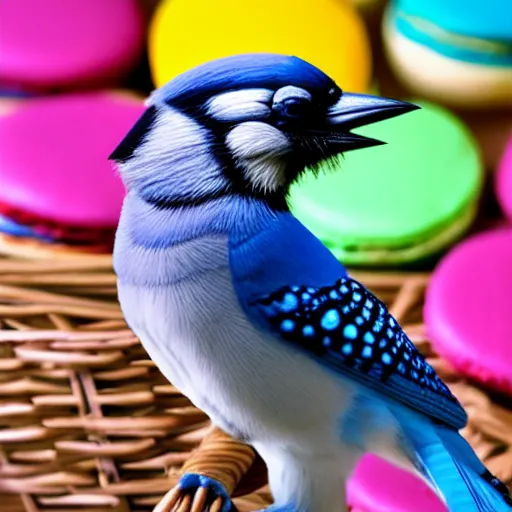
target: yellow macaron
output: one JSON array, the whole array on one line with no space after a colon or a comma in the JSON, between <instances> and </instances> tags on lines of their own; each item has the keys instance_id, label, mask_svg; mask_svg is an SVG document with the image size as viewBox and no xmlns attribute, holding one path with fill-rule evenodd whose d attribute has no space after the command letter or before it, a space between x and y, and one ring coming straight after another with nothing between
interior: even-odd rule
<instances>
[{"instance_id":1,"label":"yellow macaron","mask_svg":"<svg viewBox=\"0 0 512 512\"><path fill-rule=\"evenodd\" d=\"M273 53L297 56L320 68L346 90L361 92L366 91L371 77L371 51L364 24L350 3L339 0L317 0L313 2L297 2L293 0L251 0L244 2L233 0L164 0L157 9L151 24L149 36L149 55L152 75L156 86L160 87L179 74L202 63L226 56L247 53Z\"/></svg>"}]
</instances>

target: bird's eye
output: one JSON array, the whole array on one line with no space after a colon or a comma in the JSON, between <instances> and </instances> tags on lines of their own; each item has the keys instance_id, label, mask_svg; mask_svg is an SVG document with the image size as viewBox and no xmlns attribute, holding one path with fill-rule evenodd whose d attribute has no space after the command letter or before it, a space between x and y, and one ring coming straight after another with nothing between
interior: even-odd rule
<instances>
[{"instance_id":1,"label":"bird's eye","mask_svg":"<svg viewBox=\"0 0 512 512\"><path fill-rule=\"evenodd\" d=\"M311 108L312 98L309 92L300 88L292 86L287 86L276 91L273 100L273 110L278 118L278 123L285 123L288 121L295 121L306 118Z\"/></svg>"},{"instance_id":2,"label":"bird's eye","mask_svg":"<svg viewBox=\"0 0 512 512\"><path fill-rule=\"evenodd\" d=\"M289 98L281 104L280 112L281 116L288 118L295 119L300 118L306 114L310 103L306 100L302 98Z\"/></svg>"}]
</instances>

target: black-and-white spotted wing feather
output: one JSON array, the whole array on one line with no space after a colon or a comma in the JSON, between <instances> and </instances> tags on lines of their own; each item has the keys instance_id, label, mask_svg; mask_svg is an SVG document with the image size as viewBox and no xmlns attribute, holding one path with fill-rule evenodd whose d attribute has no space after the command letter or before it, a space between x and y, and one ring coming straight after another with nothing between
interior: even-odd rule
<instances>
[{"instance_id":1,"label":"black-and-white spotted wing feather","mask_svg":"<svg viewBox=\"0 0 512 512\"><path fill-rule=\"evenodd\" d=\"M281 288L270 295L260 299L253 304L265 318L270 328L285 341L296 345L314 355L324 364L341 373L347 375L369 387L456 429L464 427L467 420L465 412L457 400L409 339L382 302L357 281L344 277L330 287L314 288L300 285Z\"/></svg>"}]
</instances>

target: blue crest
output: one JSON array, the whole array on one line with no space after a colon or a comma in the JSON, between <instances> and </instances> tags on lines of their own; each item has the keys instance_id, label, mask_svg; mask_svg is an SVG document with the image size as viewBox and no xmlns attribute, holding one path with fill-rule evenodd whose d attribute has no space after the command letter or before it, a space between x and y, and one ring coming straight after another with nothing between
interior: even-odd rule
<instances>
[{"instance_id":1,"label":"blue crest","mask_svg":"<svg viewBox=\"0 0 512 512\"><path fill-rule=\"evenodd\" d=\"M336 96L340 93L334 81L319 69L298 57L273 54L262 53L260 54L245 54L227 57L205 63L181 74L153 93L150 103L194 104L201 99L218 93L236 89L256 87L276 90L283 86L292 85L306 89L312 94L327 98L331 95Z\"/></svg>"}]
</instances>

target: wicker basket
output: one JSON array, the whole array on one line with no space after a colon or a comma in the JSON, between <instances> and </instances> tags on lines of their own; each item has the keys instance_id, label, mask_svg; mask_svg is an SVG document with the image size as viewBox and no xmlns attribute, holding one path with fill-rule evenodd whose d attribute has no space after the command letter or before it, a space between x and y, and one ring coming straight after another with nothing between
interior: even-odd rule
<instances>
[{"instance_id":1,"label":"wicker basket","mask_svg":"<svg viewBox=\"0 0 512 512\"><path fill-rule=\"evenodd\" d=\"M39 262L4 259L0 263L0 493L19 493L27 512L91 510L95 512L150 511L166 492L175 485L183 469L199 471L218 478L238 497L235 501L241 512L258 509L270 503L263 465L250 448L209 427L208 419L162 377L132 333L127 328L116 299L116 285L109 258L87 260ZM422 321L423 296L430 275L419 273L353 273L356 277L388 304L407 332L466 407L471 421L464 433L489 468L508 484L512 479L512 413L505 402L460 379L447 363L434 356L425 337ZM180 503L179 510L189 510L189 499Z\"/></svg>"}]
</instances>

